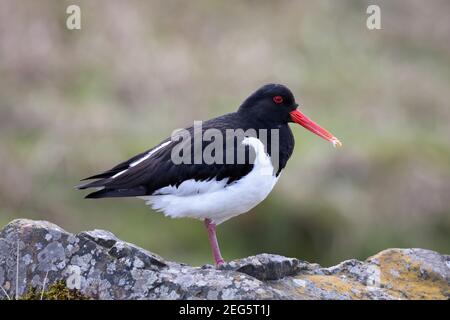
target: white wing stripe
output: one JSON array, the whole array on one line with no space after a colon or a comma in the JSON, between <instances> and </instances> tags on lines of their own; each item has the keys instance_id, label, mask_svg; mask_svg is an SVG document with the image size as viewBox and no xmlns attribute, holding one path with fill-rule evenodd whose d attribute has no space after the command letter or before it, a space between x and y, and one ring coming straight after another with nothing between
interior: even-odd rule
<instances>
[{"instance_id":1,"label":"white wing stripe","mask_svg":"<svg viewBox=\"0 0 450 320\"><path fill-rule=\"evenodd\" d=\"M139 159L135 161L130 164L130 167L133 167L144 161L154 154L155 153L166 146L172 142L170 141L168 141L160 145L152 150L146 155L140 159Z\"/></svg>"},{"instance_id":2,"label":"white wing stripe","mask_svg":"<svg viewBox=\"0 0 450 320\"><path fill-rule=\"evenodd\" d=\"M128 169L124 169L126 170L121 171L116 174L112 176L112 179L116 178L126 172Z\"/></svg>"},{"instance_id":3,"label":"white wing stripe","mask_svg":"<svg viewBox=\"0 0 450 320\"><path fill-rule=\"evenodd\" d=\"M124 173L127 172L130 167L133 167L146 160L147 159L159 150L171 143L171 141L168 141L164 143L155 148L149 152L143 157L135 161L130 164L129 168L119 172L111 177L113 179L118 177Z\"/></svg>"}]
</instances>

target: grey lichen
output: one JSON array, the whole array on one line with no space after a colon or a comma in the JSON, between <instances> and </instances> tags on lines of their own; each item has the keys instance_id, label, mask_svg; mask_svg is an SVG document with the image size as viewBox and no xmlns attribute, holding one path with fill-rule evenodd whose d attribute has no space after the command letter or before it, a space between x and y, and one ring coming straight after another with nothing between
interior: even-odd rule
<instances>
[{"instance_id":1,"label":"grey lichen","mask_svg":"<svg viewBox=\"0 0 450 320\"><path fill-rule=\"evenodd\" d=\"M450 257L428 250L420 249L392 249L384 251L365 261L349 260L329 268L292 258L268 254L264 254L233 261L218 268L210 265L195 267L168 261L155 254L119 239L109 232L101 230L88 231L74 235L49 222L22 219L13 221L0 232L0 298L20 296L36 297L37 291L30 295L30 288L42 288L45 282L50 289L55 282L64 293L77 292L80 296L95 299L412 299L416 298L431 299L450 299Z\"/></svg>"}]
</instances>

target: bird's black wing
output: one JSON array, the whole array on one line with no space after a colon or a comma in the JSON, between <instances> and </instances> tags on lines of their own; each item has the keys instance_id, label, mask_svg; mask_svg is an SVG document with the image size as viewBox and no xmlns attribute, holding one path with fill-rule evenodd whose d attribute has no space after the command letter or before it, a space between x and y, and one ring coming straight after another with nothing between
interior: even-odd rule
<instances>
[{"instance_id":1,"label":"bird's black wing","mask_svg":"<svg viewBox=\"0 0 450 320\"><path fill-rule=\"evenodd\" d=\"M204 181L213 179L220 180L227 179L228 184L233 182L248 174L254 168L251 160L254 154L246 145L244 163L238 163L234 152L233 156L234 160L231 164L225 164L226 156L224 152L222 163L207 164L203 162L199 164L189 163L175 164L172 160L172 152L176 146L180 151L190 143L190 154L193 161L194 145L193 139L186 139L179 141L172 141L168 138L157 146L126 161L103 173L93 176L86 179L100 179L80 186L79 189L96 188L101 188L101 190L88 194L86 198L125 197L151 195L157 190L167 186L178 186L184 181L192 179L199 181ZM226 116L208 121L203 123L203 132L208 129L213 128L223 132L229 125ZM202 149L211 142L202 141ZM185 129L193 136L194 128ZM237 146L241 141L236 140L232 142ZM237 147L231 149L236 153Z\"/></svg>"},{"instance_id":2,"label":"bird's black wing","mask_svg":"<svg viewBox=\"0 0 450 320\"><path fill-rule=\"evenodd\" d=\"M96 175L90 176L81 180L82 181L97 179L104 179L109 178L120 172L129 168L130 164L140 159L157 147L157 146L153 148L152 148L133 157L119 164L108 170Z\"/></svg>"}]
</instances>

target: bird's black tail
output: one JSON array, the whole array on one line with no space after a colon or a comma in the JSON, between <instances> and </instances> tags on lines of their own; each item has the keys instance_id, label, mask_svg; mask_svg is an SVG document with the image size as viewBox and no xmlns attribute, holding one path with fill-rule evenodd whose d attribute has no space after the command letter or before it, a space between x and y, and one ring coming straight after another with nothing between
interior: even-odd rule
<instances>
[{"instance_id":1,"label":"bird's black tail","mask_svg":"<svg viewBox=\"0 0 450 320\"><path fill-rule=\"evenodd\" d=\"M109 189L107 188L103 189L90 193L84 197L87 199L111 198L113 197L133 197L142 196L146 195L146 191L144 187L140 186L140 187L125 189Z\"/></svg>"}]
</instances>

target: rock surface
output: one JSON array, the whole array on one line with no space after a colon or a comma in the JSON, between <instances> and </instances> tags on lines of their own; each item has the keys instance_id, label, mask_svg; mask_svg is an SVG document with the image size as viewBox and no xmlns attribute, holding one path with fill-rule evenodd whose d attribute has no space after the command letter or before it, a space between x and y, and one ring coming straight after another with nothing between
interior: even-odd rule
<instances>
[{"instance_id":1,"label":"rock surface","mask_svg":"<svg viewBox=\"0 0 450 320\"><path fill-rule=\"evenodd\" d=\"M194 267L165 260L159 256L117 238L110 232L98 230L84 232L74 235L49 222L21 219L10 222L0 233L0 299L24 294L30 287L42 288L44 280L47 285L59 280L64 280L69 288L77 288L86 296L96 299L450 299L450 256L423 249L389 249L381 252L363 262L355 260L345 261L336 266L328 268L296 259L276 255L264 254L230 262L217 269L212 266Z\"/></svg>"}]
</instances>

